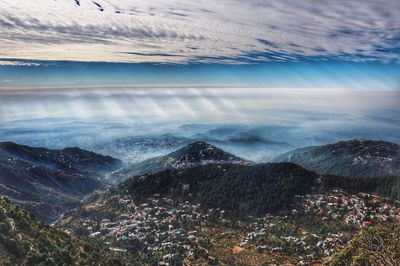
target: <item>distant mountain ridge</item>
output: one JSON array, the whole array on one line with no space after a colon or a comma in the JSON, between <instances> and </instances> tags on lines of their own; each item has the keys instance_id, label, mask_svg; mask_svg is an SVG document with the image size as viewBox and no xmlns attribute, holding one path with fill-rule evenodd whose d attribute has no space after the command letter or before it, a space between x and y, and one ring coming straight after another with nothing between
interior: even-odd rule
<instances>
[{"instance_id":1,"label":"distant mountain ridge","mask_svg":"<svg viewBox=\"0 0 400 266\"><path fill-rule=\"evenodd\" d=\"M119 160L77 148L67 148L60 150L54 150L43 148L35 148L10 142L2 142L0 145L0 194L8 196L15 201L28 210L34 212L39 219L49 222L54 221L58 216L62 212L78 203L83 197L96 190L106 186L101 180L106 172L118 169L122 164Z\"/></svg>"},{"instance_id":2,"label":"distant mountain ridge","mask_svg":"<svg viewBox=\"0 0 400 266\"><path fill-rule=\"evenodd\" d=\"M146 160L142 162L134 164L117 172L114 176L121 180L131 177L148 173L155 173L167 169L180 169L193 167L201 165L212 164L225 164L229 163L246 165L251 164L251 162L224 151L223 150L205 142L195 142L184 146L184 147L166 155Z\"/></svg>"},{"instance_id":3,"label":"distant mountain ridge","mask_svg":"<svg viewBox=\"0 0 400 266\"><path fill-rule=\"evenodd\" d=\"M61 169L67 171L93 172L96 173L104 173L122 166L122 164L120 160L107 156L102 155L89 151L83 150L77 147L68 147L60 150L56 150L44 148L32 147L24 145L20 145L12 142L0 142L0 150L3 155L8 155L19 158L25 161L27 161L53 169Z\"/></svg>"},{"instance_id":4,"label":"distant mountain ridge","mask_svg":"<svg viewBox=\"0 0 400 266\"><path fill-rule=\"evenodd\" d=\"M253 161L262 162L266 159L288 150L293 146L288 143L271 139L258 132L252 132L242 127L237 128L224 126L196 133L192 132L176 132L160 134L139 135L120 137L116 139L100 142L89 148L102 154L106 154L122 160L127 164L131 164L136 163L159 156L165 155L185 146L195 142L205 142L209 144L214 145L236 155ZM268 155L264 153L267 151Z\"/></svg>"},{"instance_id":5,"label":"distant mountain ridge","mask_svg":"<svg viewBox=\"0 0 400 266\"><path fill-rule=\"evenodd\" d=\"M308 147L299 149L285 153L275 158L273 162L292 162L300 165L310 170L315 171L320 174L329 174L350 177L380 177L400 174L400 145L393 143L382 141L365 140L361 139L354 139L356 140L342 141L337 143L320 146Z\"/></svg>"}]
</instances>

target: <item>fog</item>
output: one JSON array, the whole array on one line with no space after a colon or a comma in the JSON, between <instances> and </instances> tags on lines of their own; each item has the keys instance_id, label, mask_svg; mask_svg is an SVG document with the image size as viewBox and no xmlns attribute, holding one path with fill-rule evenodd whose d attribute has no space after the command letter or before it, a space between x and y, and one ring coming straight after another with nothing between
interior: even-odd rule
<instances>
[{"instance_id":1,"label":"fog","mask_svg":"<svg viewBox=\"0 0 400 266\"><path fill-rule=\"evenodd\" d=\"M77 146L118 157L126 162L138 161L171 151L193 141L202 140L209 142L245 158L257 161L267 161L277 154L299 147L317 145L355 138L378 139L400 143L400 93L396 91L372 91L354 90L277 88L175 87L124 87L102 88L80 88L20 90L0 91L0 140L51 148L61 148L67 146Z\"/></svg>"}]
</instances>

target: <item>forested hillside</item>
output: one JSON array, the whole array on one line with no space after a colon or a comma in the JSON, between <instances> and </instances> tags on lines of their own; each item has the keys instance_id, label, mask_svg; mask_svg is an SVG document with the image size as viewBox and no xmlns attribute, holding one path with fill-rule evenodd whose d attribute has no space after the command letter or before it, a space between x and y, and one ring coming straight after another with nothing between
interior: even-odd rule
<instances>
[{"instance_id":1,"label":"forested hillside","mask_svg":"<svg viewBox=\"0 0 400 266\"><path fill-rule=\"evenodd\" d=\"M374 177L396 175L400 175L400 145L393 143L382 141L378 141L357 139L320 146L309 147L298 149L281 155L274 159L275 162L292 162L300 165L305 168L316 172L320 174L329 174L350 177Z\"/></svg>"},{"instance_id":2,"label":"forested hillside","mask_svg":"<svg viewBox=\"0 0 400 266\"><path fill-rule=\"evenodd\" d=\"M176 198L185 199L202 204L206 208L222 208L236 215L263 214L269 211L277 211L286 206L293 200L294 195L306 193L310 191L318 175L299 166L291 163L280 163L278 164L263 164L251 166L246 166L233 164L219 165L208 165L185 169L175 170L168 170L157 173L134 178L127 181L120 186L121 191L128 191L135 200L142 200L154 194L168 195Z\"/></svg>"},{"instance_id":3,"label":"forested hillside","mask_svg":"<svg viewBox=\"0 0 400 266\"><path fill-rule=\"evenodd\" d=\"M30 265L34 266L39 265L142 265L139 261L130 257L126 257L111 251L103 246L100 242L86 242L68 234L36 220L33 214L28 212L13 204L6 197L0 197L0 265Z\"/></svg>"},{"instance_id":4,"label":"forested hillside","mask_svg":"<svg viewBox=\"0 0 400 266\"><path fill-rule=\"evenodd\" d=\"M394 200L400 200L400 176L378 177L367 177L349 178L337 176L324 176L324 181L325 189L337 188L341 188L350 192L367 192L371 193L373 192L377 193L382 196L387 197Z\"/></svg>"}]
</instances>

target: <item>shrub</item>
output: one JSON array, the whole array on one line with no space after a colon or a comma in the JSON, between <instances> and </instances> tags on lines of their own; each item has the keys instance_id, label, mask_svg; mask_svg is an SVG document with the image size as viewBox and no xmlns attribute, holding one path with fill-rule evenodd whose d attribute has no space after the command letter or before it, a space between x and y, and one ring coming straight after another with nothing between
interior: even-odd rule
<instances>
[{"instance_id":1,"label":"shrub","mask_svg":"<svg viewBox=\"0 0 400 266\"><path fill-rule=\"evenodd\" d=\"M19 253L19 251L17 243L14 239L6 238L4 238L3 243L7 250L11 253L15 255L18 255Z\"/></svg>"},{"instance_id":2,"label":"shrub","mask_svg":"<svg viewBox=\"0 0 400 266\"><path fill-rule=\"evenodd\" d=\"M10 229L8 224L3 222L0 222L0 234L3 235L8 235L9 233L9 229Z\"/></svg>"}]
</instances>

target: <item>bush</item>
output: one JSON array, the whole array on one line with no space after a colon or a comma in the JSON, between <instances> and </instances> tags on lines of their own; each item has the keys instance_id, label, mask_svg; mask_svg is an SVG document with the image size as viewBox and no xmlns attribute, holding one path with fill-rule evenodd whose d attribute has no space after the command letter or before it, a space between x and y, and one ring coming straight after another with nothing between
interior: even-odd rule
<instances>
[{"instance_id":1,"label":"bush","mask_svg":"<svg viewBox=\"0 0 400 266\"><path fill-rule=\"evenodd\" d=\"M15 255L18 255L19 253L19 251L17 243L14 239L6 238L3 239L3 244L9 252Z\"/></svg>"},{"instance_id":2,"label":"bush","mask_svg":"<svg viewBox=\"0 0 400 266\"><path fill-rule=\"evenodd\" d=\"M10 229L8 224L3 222L0 222L0 234L3 235L8 235L9 233L9 231Z\"/></svg>"},{"instance_id":3,"label":"bush","mask_svg":"<svg viewBox=\"0 0 400 266\"><path fill-rule=\"evenodd\" d=\"M4 214L2 210L0 210L0 222L5 221L7 217L5 214L5 212Z\"/></svg>"},{"instance_id":4,"label":"bush","mask_svg":"<svg viewBox=\"0 0 400 266\"><path fill-rule=\"evenodd\" d=\"M54 259L52 258L47 258L45 262L45 265L48 266L56 266L57 265Z\"/></svg>"}]
</instances>

